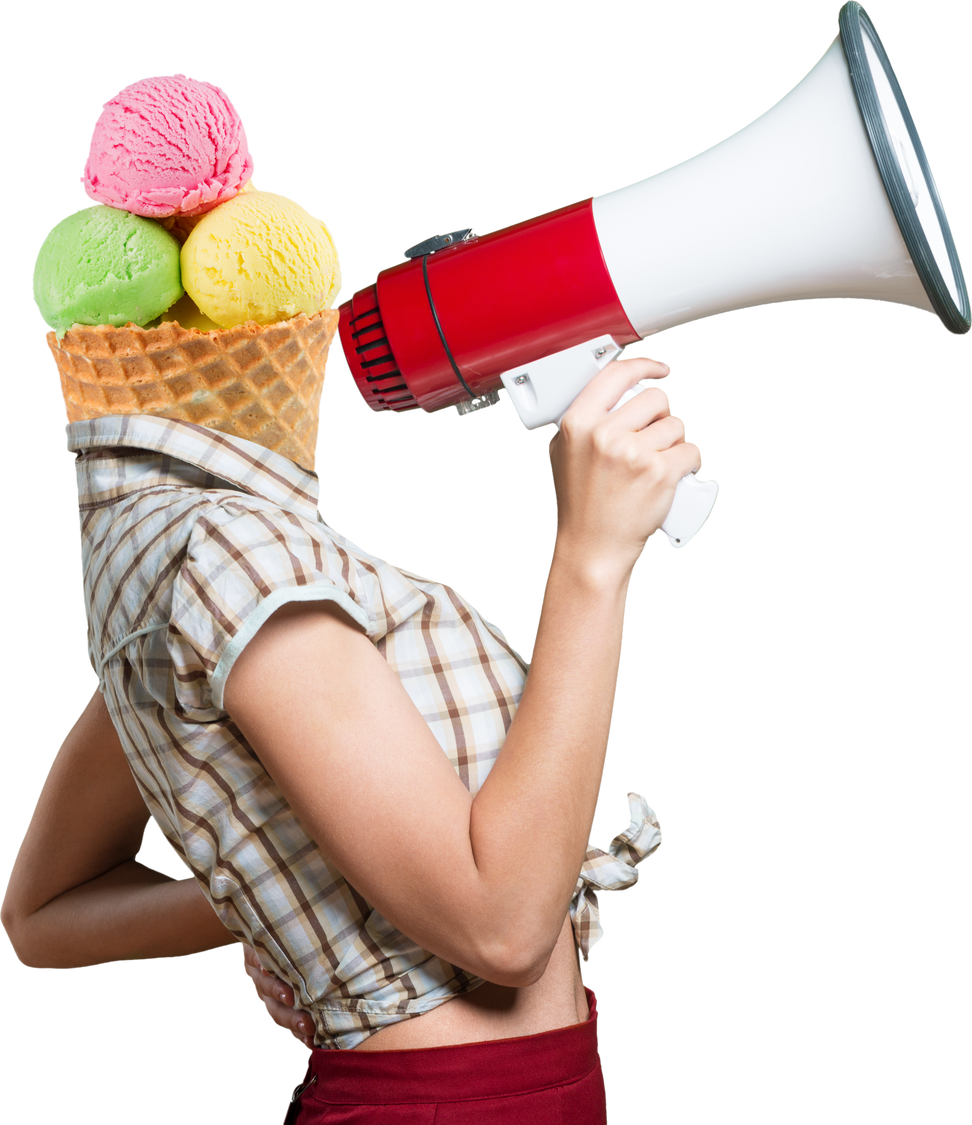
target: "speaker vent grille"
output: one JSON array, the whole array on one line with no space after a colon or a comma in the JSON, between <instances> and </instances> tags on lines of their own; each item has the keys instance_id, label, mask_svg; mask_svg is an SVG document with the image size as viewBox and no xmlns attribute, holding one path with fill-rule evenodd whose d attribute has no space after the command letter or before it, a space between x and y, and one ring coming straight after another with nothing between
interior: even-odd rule
<instances>
[{"instance_id":1,"label":"speaker vent grille","mask_svg":"<svg viewBox=\"0 0 972 1125\"><path fill-rule=\"evenodd\" d=\"M419 405L409 389L399 370L385 332L378 303L376 285L355 293L350 304L350 313L345 340L345 351L357 385L368 404L376 411L386 410L403 411L415 408Z\"/></svg>"}]
</instances>

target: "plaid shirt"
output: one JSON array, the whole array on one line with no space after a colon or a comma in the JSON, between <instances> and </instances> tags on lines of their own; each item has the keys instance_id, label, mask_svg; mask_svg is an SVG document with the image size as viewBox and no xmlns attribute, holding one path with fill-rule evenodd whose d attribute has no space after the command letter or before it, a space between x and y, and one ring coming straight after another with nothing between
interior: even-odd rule
<instances>
[{"instance_id":1,"label":"plaid shirt","mask_svg":"<svg viewBox=\"0 0 972 1125\"><path fill-rule=\"evenodd\" d=\"M526 666L504 639L451 589L397 569L359 549L324 524L317 512L318 478L282 456L253 443L185 422L145 416L111 416L68 425L69 448L77 453L89 654L137 783L155 820L185 861L228 929L258 950L264 965L294 987L298 1005L312 1014L319 1047L352 1048L386 1025L424 1013L482 981L423 949L388 924L325 860L222 707L224 686L235 659L270 614L289 601L332 600L356 621L392 667L466 786L475 795L501 748L525 680ZM594 888L621 889L638 879L634 865L661 840L651 809L631 794L632 824L606 852L589 851L570 911L583 955L600 934Z\"/></svg>"}]
</instances>

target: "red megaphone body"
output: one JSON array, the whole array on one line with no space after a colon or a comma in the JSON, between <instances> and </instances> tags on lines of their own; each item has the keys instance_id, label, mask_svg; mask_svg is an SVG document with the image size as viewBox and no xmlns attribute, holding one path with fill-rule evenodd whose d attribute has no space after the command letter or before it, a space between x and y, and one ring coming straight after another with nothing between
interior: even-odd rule
<instances>
[{"instance_id":1,"label":"red megaphone body","mask_svg":"<svg viewBox=\"0 0 972 1125\"><path fill-rule=\"evenodd\" d=\"M373 410L405 410L420 406L428 412L500 389L500 375L511 368L608 333L623 345L640 338L625 314L604 259L590 199L482 237L442 236L451 240L444 248L422 253L437 240L416 247L414 257L381 273L375 285L360 291L341 308L340 331L345 353L360 391Z\"/></svg>"}]
</instances>

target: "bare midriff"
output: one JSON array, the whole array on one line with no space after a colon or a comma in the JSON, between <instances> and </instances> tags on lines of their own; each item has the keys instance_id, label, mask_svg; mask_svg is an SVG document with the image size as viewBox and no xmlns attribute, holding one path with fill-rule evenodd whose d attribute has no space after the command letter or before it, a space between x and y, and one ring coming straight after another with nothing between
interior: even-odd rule
<instances>
[{"instance_id":1,"label":"bare midriff","mask_svg":"<svg viewBox=\"0 0 972 1125\"><path fill-rule=\"evenodd\" d=\"M357 1047L358 1051L377 1051L436 1047L532 1035L586 1021L589 1014L570 922L567 917L543 976L534 984L518 989L486 982L471 992L457 997L420 1016L394 1024L375 1033Z\"/></svg>"}]
</instances>

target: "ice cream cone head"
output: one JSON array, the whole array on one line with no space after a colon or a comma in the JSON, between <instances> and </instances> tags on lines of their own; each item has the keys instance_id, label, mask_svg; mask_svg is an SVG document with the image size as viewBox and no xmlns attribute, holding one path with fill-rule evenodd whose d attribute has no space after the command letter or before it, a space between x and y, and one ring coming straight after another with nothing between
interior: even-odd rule
<instances>
[{"instance_id":1,"label":"ice cream cone head","mask_svg":"<svg viewBox=\"0 0 972 1125\"><path fill-rule=\"evenodd\" d=\"M291 199L253 189L250 179L253 166L241 120L226 95L217 86L179 75L144 79L125 88L105 106L94 131L84 180L87 192L100 203L59 222L42 245L34 272L35 300L52 331L47 338L58 367L70 422L118 414L144 414L189 422L262 444L308 469L313 469L325 361L340 315L330 309L341 285L338 257L328 229Z\"/></svg>"},{"instance_id":2,"label":"ice cream cone head","mask_svg":"<svg viewBox=\"0 0 972 1125\"><path fill-rule=\"evenodd\" d=\"M47 338L59 370L69 422L119 414L146 414L191 422L258 443L285 456L307 470L314 467L320 398L328 349L338 325L338 311L327 309L309 317L302 314L286 321L264 326L250 322L228 330L200 332L169 321L155 328L75 325L60 338L52 331Z\"/></svg>"}]
</instances>

